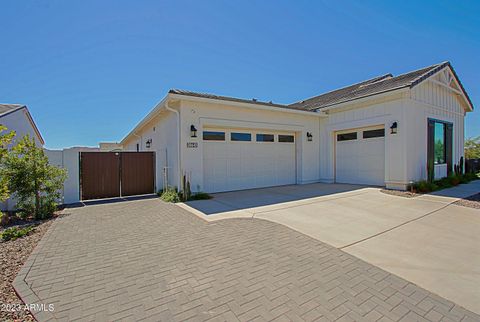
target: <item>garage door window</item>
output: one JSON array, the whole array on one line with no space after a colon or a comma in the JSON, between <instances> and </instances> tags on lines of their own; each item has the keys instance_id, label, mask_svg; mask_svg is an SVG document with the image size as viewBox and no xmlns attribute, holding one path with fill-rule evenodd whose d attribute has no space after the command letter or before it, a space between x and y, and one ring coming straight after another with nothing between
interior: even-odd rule
<instances>
[{"instance_id":1,"label":"garage door window","mask_svg":"<svg viewBox=\"0 0 480 322\"><path fill-rule=\"evenodd\" d=\"M251 141L251 134L249 133L236 133L232 132L231 135L231 141Z\"/></svg>"},{"instance_id":2,"label":"garage door window","mask_svg":"<svg viewBox=\"0 0 480 322\"><path fill-rule=\"evenodd\" d=\"M256 134L256 141L259 142L274 142L274 135L272 134Z\"/></svg>"},{"instance_id":3,"label":"garage door window","mask_svg":"<svg viewBox=\"0 0 480 322\"><path fill-rule=\"evenodd\" d=\"M292 135L278 135L278 142L293 143L294 141L294 136Z\"/></svg>"},{"instance_id":4,"label":"garage door window","mask_svg":"<svg viewBox=\"0 0 480 322\"><path fill-rule=\"evenodd\" d=\"M366 139L371 138L384 137L385 135L385 130L383 129L374 129L376 130L371 130L363 131L363 138Z\"/></svg>"},{"instance_id":5,"label":"garage door window","mask_svg":"<svg viewBox=\"0 0 480 322\"><path fill-rule=\"evenodd\" d=\"M206 131L204 131L203 134L203 140L212 141L225 141L225 132Z\"/></svg>"},{"instance_id":6,"label":"garage door window","mask_svg":"<svg viewBox=\"0 0 480 322\"><path fill-rule=\"evenodd\" d=\"M357 132L350 132L352 133L348 133L338 134L337 137L337 141L341 141L356 140L357 138Z\"/></svg>"}]
</instances>

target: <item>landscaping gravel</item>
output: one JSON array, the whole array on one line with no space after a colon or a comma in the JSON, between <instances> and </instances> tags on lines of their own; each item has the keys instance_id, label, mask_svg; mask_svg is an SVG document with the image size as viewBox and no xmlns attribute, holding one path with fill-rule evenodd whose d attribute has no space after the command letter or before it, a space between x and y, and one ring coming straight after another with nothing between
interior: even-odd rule
<instances>
[{"instance_id":1,"label":"landscaping gravel","mask_svg":"<svg viewBox=\"0 0 480 322\"><path fill-rule=\"evenodd\" d=\"M480 209L480 193L479 193L472 196L459 200L454 203L456 205L468 207L473 208Z\"/></svg>"},{"instance_id":2,"label":"landscaping gravel","mask_svg":"<svg viewBox=\"0 0 480 322\"><path fill-rule=\"evenodd\" d=\"M32 251L53 222L53 220L48 220L37 225L34 230L24 237L14 240L4 242L0 242L0 321L35 321L30 312L23 310L23 302L17 296L12 285L14 278L25 262ZM15 309L12 313L12 305L14 305Z\"/></svg>"},{"instance_id":3,"label":"landscaping gravel","mask_svg":"<svg viewBox=\"0 0 480 322\"><path fill-rule=\"evenodd\" d=\"M420 194L407 191L403 191L387 189L381 189L380 191L383 193L391 195L403 197L408 198L412 198L420 195Z\"/></svg>"}]
</instances>

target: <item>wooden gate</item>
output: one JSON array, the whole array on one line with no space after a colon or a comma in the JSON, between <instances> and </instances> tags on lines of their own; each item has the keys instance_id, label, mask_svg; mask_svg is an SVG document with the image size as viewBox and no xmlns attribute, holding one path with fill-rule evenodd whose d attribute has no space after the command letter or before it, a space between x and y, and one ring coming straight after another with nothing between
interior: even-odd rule
<instances>
[{"instance_id":1,"label":"wooden gate","mask_svg":"<svg viewBox=\"0 0 480 322\"><path fill-rule=\"evenodd\" d=\"M153 152L80 152L80 200L86 200L108 198L147 194L155 193L155 156Z\"/></svg>"}]
</instances>

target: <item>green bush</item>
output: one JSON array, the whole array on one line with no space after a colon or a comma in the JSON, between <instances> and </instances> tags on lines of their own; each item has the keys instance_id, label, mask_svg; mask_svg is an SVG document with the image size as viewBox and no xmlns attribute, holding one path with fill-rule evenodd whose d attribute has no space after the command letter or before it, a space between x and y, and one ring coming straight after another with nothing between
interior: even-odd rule
<instances>
[{"instance_id":1,"label":"green bush","mask_svg":"<svg viewBox=\"0 0 480 322\"><path fill-rule=\"evenodd\" d=\"M471 173L467 173L462 175L458 175L454 174L444 178L436 180L432 183L425 180L415 182L408 187L408 190L414 190L415 192L426 193L439 190L453 187L458 185L462 183L467 183L473 180L479 179L479 175Z\"/></svg>"},{"instance_id":2,"label":"green bush","mask_svg":"<svg viewBox=\"0 0 480 322\"><path fill-rule=\"evenodd\" d=\"M197 192L191 196L189 200L207 200L212 198L208 193L202 192Z\"/></svg>"},{"instance_id":3,"label":"green bush","mask_svg":"<svg viewBox=\"0 0 480 322\"><path fill-rule=\"evenodd\" d=\"M9 219L8 214L1 212L0 213L0 226L4 226L8 224Z\"/></svg>"},{"instance_id":4,"label":"green bush","mask_svg":"<svg viewBox=\"0 0 480 322\"><path fill-rule=\"evenodd\" d=\"M28 226L24 228L12 227L5 230L1 233L1 239L5 241L14 240L23 237L27 235L32 231L34 230L34 226Z\"/></svg>"},{"instance_id":5,"label":"green bush","mask_svg":"<svg viewBox=\"0 0 480 322\"><path fill-rule=\"evenodd\" d=\"M163 192L160 197L162 201L169 202L175 203L180 201L180 198L178 193L175 189L171 188L168 189L164 191Z\"/></svg>"}]
</instances>

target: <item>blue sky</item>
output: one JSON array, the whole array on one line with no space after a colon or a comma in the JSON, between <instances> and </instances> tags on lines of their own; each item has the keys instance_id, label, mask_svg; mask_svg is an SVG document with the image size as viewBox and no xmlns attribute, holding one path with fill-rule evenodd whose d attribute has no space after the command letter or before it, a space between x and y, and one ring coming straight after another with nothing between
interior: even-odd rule
<instances>
[{"instance_id":1,"label":"blue sky","mask_svg":"<svg viewBox=\"0 0 480 322\"><path fill-rule=\"evenodd\" d=\"M389 72L397 74L447 60L451 61L476 107L480 110L480 24L477 16L480 11L480 2L474 1L149 1L4 1L0 2L0 43L0 102L27 104L46 141L46 147L55 148L83 145L94 146L100 141L120 141L171 88L177 88L288 103ZM480 117L477 111L468 115L466 122L466 137L480 135Z\"/></svg>"}]
</instances>

